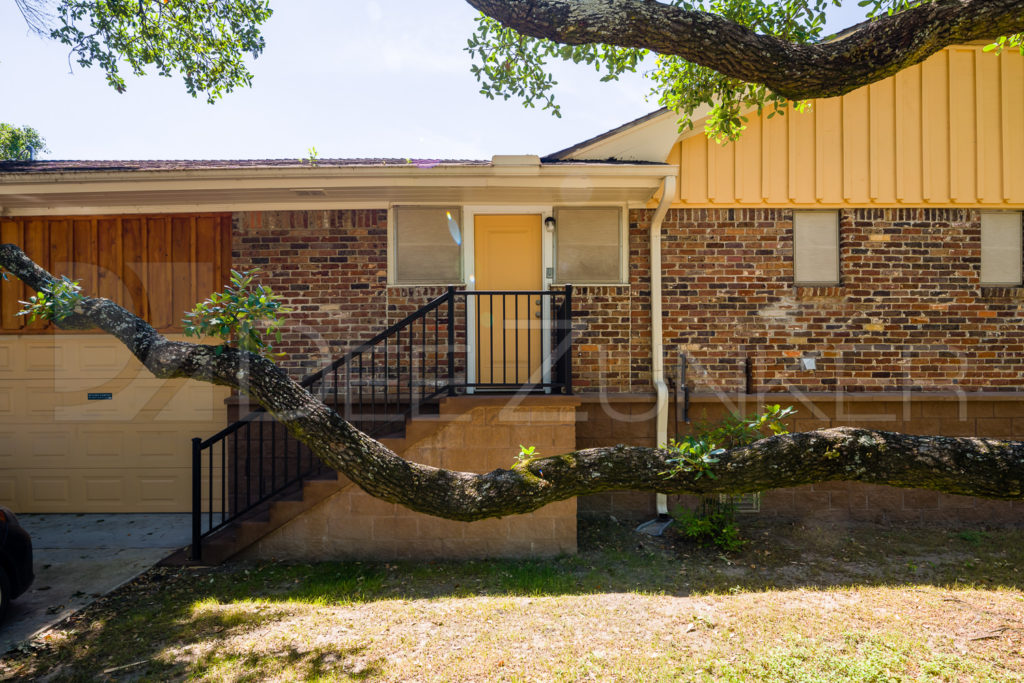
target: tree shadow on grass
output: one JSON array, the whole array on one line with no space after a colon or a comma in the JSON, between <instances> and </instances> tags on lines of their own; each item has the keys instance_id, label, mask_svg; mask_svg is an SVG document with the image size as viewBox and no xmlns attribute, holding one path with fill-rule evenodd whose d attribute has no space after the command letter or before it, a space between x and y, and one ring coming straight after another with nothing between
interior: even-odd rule
<instances>
[{"instance_id":1,"label":"tree shadow on grass","mask_svg":"<svg viewBox=\"0 0 1024 683\"><path fill-rule=\"evenodd\" d=\"M1024 560L1024 530L889 528L872 525L811 525L740 521L747 544L734 554L697 547L670 533L661 539L635 533L630 525L597 520L579 524L579 554L548 559L447 562L330 562L311 564L236 564L200 569L155 568L59 626L59 637L33 651L9 654L0 666L0 678L31 681L46 673L54 680L169 680L200 676L252 681L274 676L310 680L335 677L373 679L381 675L383 662L368 658L358 633L349 632L325 645L309 636L300 650L287 637L258 651L237 651L222 644L255 629L270 627L309 607L363 606L380 601L517 596L567 596L612 593L635 593L677 596L841 587L924 586L1022 589Z\"/></svg>"}]
</instances>

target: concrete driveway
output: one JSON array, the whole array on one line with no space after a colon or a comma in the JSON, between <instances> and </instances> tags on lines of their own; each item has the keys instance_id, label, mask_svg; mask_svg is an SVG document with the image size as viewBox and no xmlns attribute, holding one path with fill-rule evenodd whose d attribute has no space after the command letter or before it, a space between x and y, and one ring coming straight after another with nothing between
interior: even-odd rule
<instances>
[{"instance_id":1,"label":"concrete driveway","mask_svg":"<svg viewBox=\"0 0 1024 683\"><path fill-rule=\"evenodd\" d=\"M175 550L190 543L190 514L54 514L40 515L26 514L17 516L22 525L32 536L36 579L27 592L12 602L8 617L0 626L0 655L56 623L143 572Z\"/></svg>"}]
</instances>

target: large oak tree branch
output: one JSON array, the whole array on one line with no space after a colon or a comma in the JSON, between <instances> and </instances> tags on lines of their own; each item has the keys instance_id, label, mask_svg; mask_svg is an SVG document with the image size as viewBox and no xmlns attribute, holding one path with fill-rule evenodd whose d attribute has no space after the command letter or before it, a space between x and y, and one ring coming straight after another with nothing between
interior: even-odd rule
<instances>
[{"instance_id":1,"label":"large oak tree branch","mask_svg":"<svg viewBox=\"0 0 1024 683\"><path fill-rule=\"evenodd\" d=\"M467 521L532 511L548 503L584 494L619 489L698 494L746 492L832 480L863 481L1001 499L1024 499L1024 443L988 439L914 436L852 428L838 428L773 437L724 453L713 467L714 478L693 473L666 477L673 452L663 449L623 446L588 449L560 456L529 460L512 468L478 474L441 469L406 461L341 418L338 414L287 376L283 370L260 356L231 349L218 354L215 347L167 340L147 323L110 300L86 297L59 326L77 329L97 328L117 337L157 378L191 378L244 390L328 465L344 474L373 496L431 515ZM0 265L36 290L49 287L56 279L29 259L16 245L0 245Z\"/></svg>"},{"instance_id":2,"label":"large oak tree branch","mask_svg":"<svg viewBox=\"0 0 1024 683\"><path fill-rule=\"evenodd\" d=\"M715 14L687 10L651 0L466 0L471 6L525 35L566 44L603 43L675 55L747 82L764 84L778 94L793 100L838 96L889 76L922 61L945 46L1024 31L1024 0L934 0L853 28L839 40L816 44L796 44L780 38L760 34Z\"/></svg>"}]
</instances>

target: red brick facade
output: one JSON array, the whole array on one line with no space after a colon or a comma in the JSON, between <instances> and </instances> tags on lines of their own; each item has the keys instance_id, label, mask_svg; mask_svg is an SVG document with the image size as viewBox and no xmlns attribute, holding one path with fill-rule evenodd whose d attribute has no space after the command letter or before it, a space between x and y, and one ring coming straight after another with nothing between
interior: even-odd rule
<instances>
[{"instance_id":1,"label":"red brick facade","mask_svg":"<svg viewBox=\"0 0 1024 683\"><path fill-rule=\"evenodd\" d=\"M291 309L280 349L286 353L280 364L300 375L319 369L349 348L365 341L442 293L438 287L387 288L387 210L339 211L293 211L236 213L233 224L233 267L239 271L258 266L262 271L261 281L283 297Z\"/></svg>"},{"instance_id":2,"label":"red brick facade","mask_svg":"<svg viewBox=\"0 0 1024 683\"><path fill-rule=\"evenodd\" d=\"M667 373L676 377L681 354L688 359L687 384L692 391L742 394L748 386L743 367L751 359L753 393L804 392L891 392L904 403L877 410L865 402L866 410L895 416L870 426L901 431L1024 438L1024 402L974 404L969 423L931 414L929 392L1015 392L1024 380L1024 336L1018 314L1024 302L1024 288L980 288L980 212L967 209L853 209L840 212L841 285L834 287L796 287L792 281L792 209L700 209L669 211L663 225L664 338ZM237 213L234 220L234 268L262 267L264 279L294 308L282 347L288 354L284 364L302 375L402 318L442 292L438 287L387 287L387 214L386 210ZM648 246L651 210L629 213L629 285L576 288L574 387L579 394L607 397L585 405L577 432L577 446L655 442L650 401L621 405L615 396L650 392L650 280ZM1020 517L1017 507L876 487L824 484L816 487L766 494L762 510L769 514L804 516L809 510L822 519L946 521ZM654 498L648 494L624 494L581 500L580 511L646 514ZM836 424L862 424L864 419L804 409L796 428L809 429ZM801 371L798 359L806 355L816 357L817 369Z\"/></svg>"},{"instance_id":3,"label":"red brick facade","mask_svg":"<svg viewBox=\"0 0 1024 683\"><path fill-rule=\"evenodd\" d=\"M980 288L980 213L972 209L857 209L840 212L841 282L839 287L795 287L792 283L792 210L673 210L666 219L663 260L666 357L672 360L684 352L692 364L691 380L695 389L744 390L743 359L752 358L753 390L857 391L1018 390L1024 377L1024 334L1018 316L1024 290ZM805 354L816 356L817 370L801 371L797 358ZM647 214L636 218L646 223Z\"/></svg>"}]
</instances>

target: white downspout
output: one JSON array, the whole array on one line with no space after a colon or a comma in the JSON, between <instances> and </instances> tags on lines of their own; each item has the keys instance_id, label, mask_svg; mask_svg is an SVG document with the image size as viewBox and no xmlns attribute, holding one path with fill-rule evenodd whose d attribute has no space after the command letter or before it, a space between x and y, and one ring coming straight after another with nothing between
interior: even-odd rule
<instances>
[{"instance_id":1,"label":"white downspout","mask_svg":"<svg viewBox=\"0 0 1024 683\"><path fill-rule=\"evenodd\" d=\"M656 393L656 446L662 446L668 443L668 420L669 400L668 389L665 379L662 314L662 279L661 234L663 220L675 195L676 178L673 174L663 178L661 199L653 217L650 230L651 322L652 380ZM656 498L658 516L667 515L667 495L659 493Z\"/></svg>"}]
</instances>

